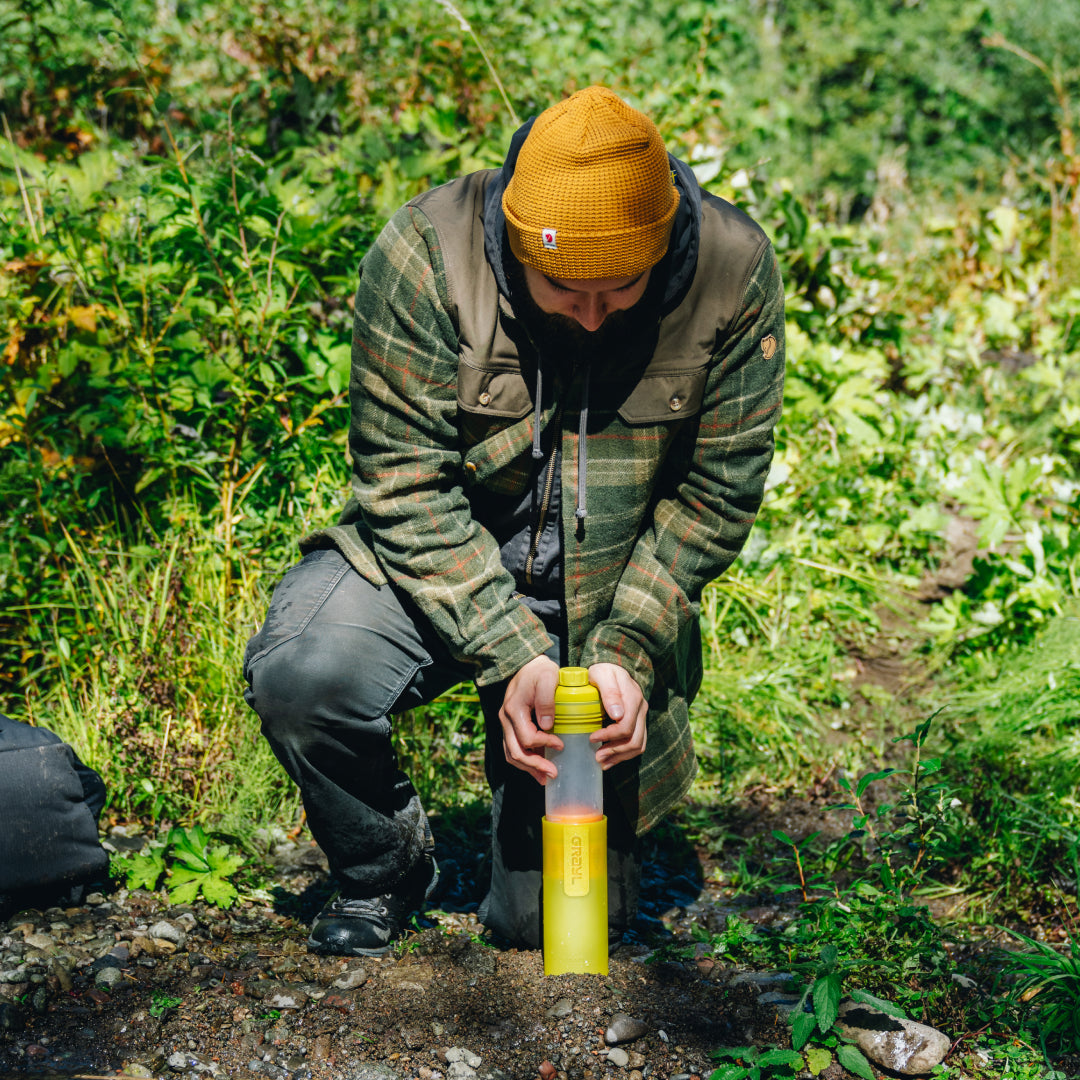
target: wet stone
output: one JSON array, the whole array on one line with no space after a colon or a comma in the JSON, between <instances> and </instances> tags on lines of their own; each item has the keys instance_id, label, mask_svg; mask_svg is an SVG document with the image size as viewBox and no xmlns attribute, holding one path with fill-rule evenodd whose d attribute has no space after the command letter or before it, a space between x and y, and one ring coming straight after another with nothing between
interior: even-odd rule
<instances>
[{"instance_id":1,"label":"wet stone","mask_svg":"<svg viewBox=\"0 0 1080 1080\"><path fill-rule=\"evenodd\" d=\"M550 1018L561 1019L571 1015L573 1008L573 1002L568 998L561 998L548 1010L545 1015Z\"/></svg>"},{"instance_id":2,"label":"wet stone","mask_svg":"<svg viewBox=\"0 0 1080 1080\"><path fill-rule=\"evenodd\" d=\"M607 1062L617 1067L626 1067L629 1063L629 1054L620 1047L615 1046L607 1051Z\"/></svg>"}]
</instances>

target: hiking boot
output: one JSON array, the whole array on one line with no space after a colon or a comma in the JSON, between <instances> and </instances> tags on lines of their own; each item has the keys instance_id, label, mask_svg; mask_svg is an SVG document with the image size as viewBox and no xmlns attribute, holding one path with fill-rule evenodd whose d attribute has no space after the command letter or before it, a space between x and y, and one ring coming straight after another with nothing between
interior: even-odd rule
<instances>
[{"instance_id":1,"label":"hiking boot","mask_svg":"<svg viewBox=\"0 0 1080 1080\"><path fill-rule=\"evenodd\" d=\"M433 858L428 854L413 877L424 883L418 887L405 885L398 891L372 897L356 898L339 895L327 904L314 920L307 944L311 952L328 955L373 956L388 952L410 916L422 908L425 900L431 895L438 877L438 869Z\"/></svg>"}]
</instances>

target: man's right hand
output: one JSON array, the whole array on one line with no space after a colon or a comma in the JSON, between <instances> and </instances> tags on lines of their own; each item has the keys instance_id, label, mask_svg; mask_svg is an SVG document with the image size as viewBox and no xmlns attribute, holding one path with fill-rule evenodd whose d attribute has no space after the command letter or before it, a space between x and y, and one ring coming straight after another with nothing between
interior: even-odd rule
<instances>
[{"instance_id":1,"label":"man's right hand","mask_svg":"<svg viewBox=\"0 0 1080 1080\"><path fill-rule=\"evenodd\" d=\"M509 763L531 774L542 786L557 773L556 767L542 756L546 747L562 749L562 741L551 732L554 722L554 697L559 675L559 666L547 656L538 656L520 669L507 686L499 715L503 730L504 753Z\"/></svg>"}]
</instances>

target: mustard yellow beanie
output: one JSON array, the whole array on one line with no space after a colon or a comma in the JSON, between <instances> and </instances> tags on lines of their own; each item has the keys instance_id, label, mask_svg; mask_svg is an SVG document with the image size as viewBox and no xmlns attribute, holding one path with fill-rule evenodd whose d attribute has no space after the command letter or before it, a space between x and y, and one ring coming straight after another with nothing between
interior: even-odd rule
<instances>
[{"instance_id":1,"label":"mustard yellow beanie","mask_svg":"<svg viewBox=\"0 0 1080 1080\"><path fill-rule=\"evenodd\" d=\"M585 279L636 276L659 261L666 251L679 198L662 138L651 120L604 87L592 85L539 114L522 146L513 173L502 200L511 250L520 261L554 277Z\"/></svg>"}]
</instances>

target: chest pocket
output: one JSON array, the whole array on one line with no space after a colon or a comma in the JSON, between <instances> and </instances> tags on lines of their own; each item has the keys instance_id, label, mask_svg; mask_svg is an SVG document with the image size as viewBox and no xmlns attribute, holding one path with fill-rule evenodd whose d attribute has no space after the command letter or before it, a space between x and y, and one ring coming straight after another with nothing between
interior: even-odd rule
<instances>
[{"instance_id":1,"label":"chest pocket","mask_svg":"<svg viewBox=\"0 0 1080 1080\"><path fill-rule=\"evenodd\" d=\"M461 358L458 371L458 420L464 454L464 475L466 487L480 485L498 494L521 495L528 487L535 463L531 457L532 429L532 400L525 382L517 368L500 365L482 369Z\"/></svg>"},{"instance_id":2,"label":"chest pocket","mask_svg":"<svg viewBox=\"0 0 1080 1080\"><path fill-rule=\"evenodd\" d=\"M618 410L620 416L625 423L633 425L668 422L695 416L701 409L709 367L703 363L682 365L668 361L660 371L653 370L653 365L645 372Z\"/></svg>"}]
</instances>

